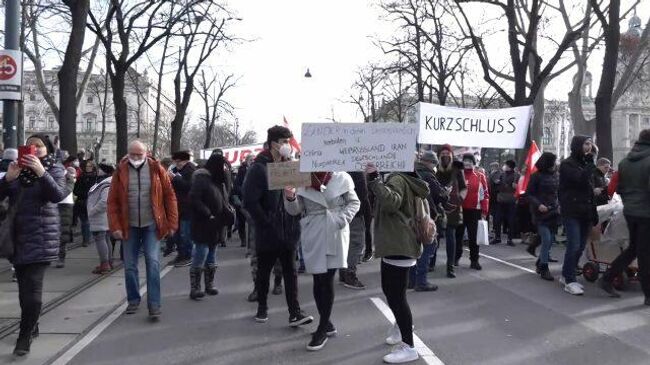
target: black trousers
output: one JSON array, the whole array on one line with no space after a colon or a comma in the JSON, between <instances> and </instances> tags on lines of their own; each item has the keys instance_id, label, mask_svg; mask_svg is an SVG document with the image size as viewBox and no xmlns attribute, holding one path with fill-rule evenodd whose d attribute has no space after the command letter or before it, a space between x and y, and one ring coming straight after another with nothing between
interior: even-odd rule
<instances>
[{"instance_id":1,"label":"black trousers","mask_svg":"<svg viewBox=\"0 0 650 365\"><path fill-rule=\"evenodd\" d=\"M263 252L257 251L257 266L256 281L259 306L268 308L267 299L269 288L270 275L277 260L279 260L282 268L282 272L285 283L285 296L290 316L297 314L300 310L297 291L297 273L295 265L296 258L296 254L295 250L282 249L282 250Z\"/></svg>"},{"instance_id":2,"label":"black trousers","mask_svg":"<svg viewBox=\"0 0 650 365\"><path fill-rule=\"evenodd\" d=\"M478 223L481 218L481 210L465 209L463 212L463 224L457 227L456 236L456 261L461 259L463 252L463 247L462 243L465 230L467 230L468 238L468 244L470 251L470 260L473 262L478 262L479 258L479 248L477 242Z\"/></svg>"},{"instance_id":3,"label":"black trousers","mask_svg":"<svg viewBox=\"0 0 650 365\"><path fill-rule=\"evenodd\" d=\"M508 240L512 241L514 237L516 216L516 205L513 201L513 203L497 203L496 210L494 218L494 230L496 235L495 238L497 241L501 241L502 227L507 227L508 236Z\"/></svg>"},{"instance_id":4,"label":"black trousers","mask_svg":"<svg viewBox=\"0 0 650 365\"><path fill-rule=\"evenodd\" d=\"M21 309L20 333L18 337L31 336L32 332L37 324L39 319L42 307L42 297L44 277L46 269L50 263L34 263L32 264L18 265L14 266L19 290L19 301Z\"/></svg>"},{"instance_id":5,"label":"black trousers","mask_svg":"<svg viewBox=\"0 0 650 365\"><path fill-rule=\"evenodd\" d=\"M245 244L246 242L246 219L241 209L237 209L236 214L237 214L236 219L237 229L240 240L241 243Z\"/></svg>"},{"instance_id":6,"label":"black trousers","mask_svg":"<svg viewBox=\"0 0 650 365\"><path fill-rule=\"evenodd\" d=\"M605 280L613 281L616 276L624 272L635 259L638 259L639 271L638 275L646 298L650 298L650 218L635 217L626 215L625 217L627 222L630 235L630 240L629 245L612 263L609 270L605 274Z\"/></svg>"},{"instance_id":7,"label":"black trousers","mask_svg":"<svg viewBox=\"0 0 650 365\"><path fill-rule=\"evenodd\" d=\"M319 322L318 331L326 331L328 323L329 324L335 296L334 289L334 279L336 271L335 269L330 269L325 273L313 275L313 294L320 318Z\"/></svg>"},{"instance_id":8,"label":"black trousers","mask_svg":"<svg viewBox=\"0 0 650 365\"><path fill-rule=\"evenodd\" d=\"M412 314L407 299L407 289L410 267L400 267L388 264L382 260L381 265L381 281L383 293L386 297L387 303L396 318L396 322L400 330L403 342L412 347L413 341Z\"/></svg>"}]
</instances>

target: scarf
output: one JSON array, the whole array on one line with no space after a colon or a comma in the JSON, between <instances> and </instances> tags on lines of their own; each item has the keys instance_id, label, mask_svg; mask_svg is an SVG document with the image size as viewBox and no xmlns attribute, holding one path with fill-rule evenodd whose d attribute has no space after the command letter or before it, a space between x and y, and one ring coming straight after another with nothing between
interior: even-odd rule
<instances>
[{"instance_id":1,"label":"scarf","mask_svg":"<svg viewBox=\"0 0 650 365\"><path fill-rule=\"evenodd\" d=\"M23 168L20 173L19 178L20 184L24 187L28 187L33 186L34 182L38 180L38 176L30 169L26 168ZM45 170L46 171L50 170L56 162L56 160L53 155L49 154L44 157L39 159L41 162Z\"/></svg>"},{"instance_id":2,"label":"scarf","mask_svg":"<svg viewBox=\"0 0 650 365\"><path fill-rule=\"evenodd\" d=\"M315 172L311 174L311 186L314 190L321 191L322 193L323 189L320 187L327 186L332 177L332 173L330 172Z\"/></svg>"}]
</instances>

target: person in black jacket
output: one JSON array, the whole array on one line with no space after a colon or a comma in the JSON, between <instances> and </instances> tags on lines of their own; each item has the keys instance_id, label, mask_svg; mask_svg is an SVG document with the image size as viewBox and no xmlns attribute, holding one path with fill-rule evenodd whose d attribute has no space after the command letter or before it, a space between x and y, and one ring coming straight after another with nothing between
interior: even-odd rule
<instances>
[{"instance_id":1,"label":"person in black jacket","mask_svg":"<svg viewBox=\"0 0 650 365\"><path fill-rule=\"evenodd\" d=\"M228 160L225 157L222 149L214 149L213 154L224 157L224 178L222 183L220 183L220 190L224 195L229 200L233 191L233 187L232 166ZM221 230L219 234L219 247L227 247L227 240L231 238L232 231L232 227L228 226L224 226Z\"/></svg>"},{"instance_id":2,"label":"person in black jacket","mask_svg":"<svg viewBox=\"0 0 650 365\"><path fill-rule=\"evenodd\" d=\"M74 191L76 198L74 209L81 223L82 243L83 247L88 247L91 237L90 227L88 219L87 206L86 208L88 194L91 187L97 183L97 168L94 163L94 161L89 159L84 161L82 165L82 172L80 177L75 184Z\"/></svg>"},{"instance_id":3,"label":"person in black jacket","mask_svg":"<svg viewBox=\"0 0 650 365\"><path fill-rule=\"evenodd\" d=\"M339 276L340 280L346 288L361 290L365 289L365 285L358 279L356 268L362 257L366 242L366 219L370 219L371 211L370 202L368 196L367 176L362 171L348 172L354 182L355 192L361 203L361 207L350 224L350 243L348 251L347 264L347 269L339 269Z\"/></svg>"},{"instance_id":4,"label":"person in black jacket","mask_svg":"<svg viewBox=\"0 0 650 365\"><path fill-rule=\"evenodd\" d=\"M253 154L249 154L241 164L237 172L233 187L232 196L232 201L237 213L236 219L237 229L240 240L240 247L247 247L246 217L242 207L243 198L243 194L242 190L247 171L250 166L253 162L255 157Z\"/></svg>"},{"instance_id":5,"label":"person in black jacket","mask_svg":"<svg viewBox=\"0 0 650 365\"><path fill-rule=\"evenodd\" d=\"M11 163L6 174L0 181L0 200L9 198L11 206L17 206L14 218L15 250L9 260L14 266L18 283L18 293L21 312L20 330L14 351L15 356L25 356L30 352L31 342L39 334L38 321L41 312L43 284L45 272L50 263L58 259L60 228L57 204L71 193L65 185L65 171L62 165L56 162L54 155L54 147L46 135L33 135L25 143L36 147L36 154L26 156L20 161L22 168L15 162Z\"/></svg>"},{"instance_id":6,"label":"person in black jacket","mask_svg":"<svg viewBox=\"0 0 650 365\"><path fill-rule=\"evenodd\" d=\"M191 238L194 244L194 250L191 262L190 277L190 298L196 300L202 298L205 294L212 295L217 295L218 291L214 285L214 281L216 270L216 249L219 233L224 226L220 220L224 207L224 197L220 188L225 179L224 168L224 157L213 153L203 168L196 170L193 175L191 186L188 196L187 207L190 211ZM205 277L205 293L201 289L201 278L203 272Z\"/></svg>"},{"instance_id":7,"label":"person in black jacket","mask_svg":"<svg viewBox=\"0 0 650 365\"><path fill-rule=\"evenodd\" d=\"M567 247L564 259L561 282L565 285L565 291L573 295L581 295L585 293L581 284L576 281L576 268L582 255L592 227L598 223L598 218L594 198L593 173L596 168L594 162L593 143L591 138L586 136L574 136L571 143L571 156L560 163L559 196L562 220L567 236Z\"/></svg>"},{"instance_id":8,"label":"person in black jacket","mask_svg":"<svg viewBox=\"0 0 650 365\"><path fill-rule=\"evenodd\" d=\"M611 169L611 161L606 158L600 158L597 162L596 167L597 167L594 171L593 180L595 200L596 206L606 205L609 201L608 188L609 182L607 176Z\"/></svg>"},{"instance_id":9,"label":"person in black jacket","mask_svg":"<svg viewBox=\"0 0 650 365\"><path fill-rule=\"evenodd\" d=\"M502 228L504 224L507 228L508 236L507 245L514 246L513 240L515 231L516 209L516 204L517 200L515 195L520 175L515 171L516 163L512 159L505 162L502 170L498 176L493 179L491 176L492 192L490 196L497 195L494 201L496 204L494 218L494 225L495 237L491 244L501 244Z\"/></svg>"},{"instance_id":10,"label":"person in black jacket","mask_svg":"<svg viewBox=\"0 0 650 365\"><path fill-rule=\"evenodd\" d=\"M550 252L559 221L559 212L558 191L559 181L556 166L557 157L552 153L548 152L544 152L540 157L536 163L537 171L531 177L527 187L526 194L534 223L536 224L541 243L541 248L537 265L537 271L543 280L553 281L554 279L549 270L548 264L550 256Z\"/></svg>"},{"instance_id":11,"label":"person in black jacket","mask_svg":"<svg viewBox=\"0 0 650 365\"><path fill-rule=\"evenodd\" d=\"M295 265L297 244L300 238L300 230L299 217L294 217L288 214L284 207L282 190L268 190L267 163L286 161L291 157L291 147L289 142L292 137L292 133L287 127L276 126L269 129L267 135L268 148L259 154L247 173L243 188L244 198L244 207L252 217L255 228L256 248L258 267L256 280L258 308L255 318L258 323L265 323L268 319L268 311L267 300L271 270L276 261L280 259L285 285L285 296L290 316L289 321L291 326L295 327L313 322L313 317L306 315L300 308L297 292L297 271Z\"/></svg>"},{"instance_id":12,"label":"person in black jacket","mask_svg":"<svg viewBox=\"0 0 650 365\"><path fill-rule=\"evenodd\" d=\"M174 237L178 254L173 263L175 267L180 267L189 266L192 260L191 217L191 213L189 195L192 182L192 174L196 171L196 167L190 162L190 153L187 151L180 151L171 155L175 166L170 172L170 176L177 199L179 218L179 228Z\"/></svg>"},{"instance_id":13,"label":"person in black jacket","mask_svg":"<svg viewBox=\"0 0 650 365\"><path fill-rule=\"evenodd\" d=\"M435 173L435 169L439 162L436 154L432 151L424 151L422 155L415 165L415 170L419 177L426 182L429 188L429 194L427 197L431 218L436 221L439 213L443 210L442 206L449 201L449 193L442 186L439 182ZM434 266L437 254L437 242L423 245L423 253L419 258L415 266L410 269L409 287L421 292L428 291L436 291L439 287L428 282L427 275L429 268L430 259L433 257ZM456 252L448 251L447 254L453 256Z\"/></svg>"}]
</instances>

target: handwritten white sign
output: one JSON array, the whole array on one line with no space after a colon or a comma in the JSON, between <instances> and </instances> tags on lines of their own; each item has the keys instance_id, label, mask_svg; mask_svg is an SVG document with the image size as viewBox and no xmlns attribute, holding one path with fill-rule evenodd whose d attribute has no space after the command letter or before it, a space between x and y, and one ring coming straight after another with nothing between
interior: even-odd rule
<instances>
[{"instance_id":1,"label":"handwritten white sign","mask_svg":"<svg viewBox=\"0 0 650 365\"><path fill-rule=\"evenodd\" d=\"M464 146L491 148L524 148L527 136L533 108L528 106L500 109L463 109L436 105L420 102L419 107L419 133L418 142L425 144Z\"/></svg>"},{"instance_id":2,"label":"handwritten white sign","mask_svg":"<svg viewBox=\"0 0 650 365\"><path fill-rule=\"evenodd\" d=\"M300 168L302 172L311 172L362 171L369 162L374 163L380 171L413 171L416 147L417 124L380 123L315 123L302 125L302 148Z\"/></svg>"}]
</instances>

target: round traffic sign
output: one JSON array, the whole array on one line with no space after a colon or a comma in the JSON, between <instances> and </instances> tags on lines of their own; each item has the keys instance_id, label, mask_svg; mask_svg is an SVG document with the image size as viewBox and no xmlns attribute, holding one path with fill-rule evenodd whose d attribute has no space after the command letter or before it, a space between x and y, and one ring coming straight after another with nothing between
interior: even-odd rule
<instances>
[{"instance_id":1,"label":"round traffic sign","mask_svg":"<svg viewBox=\"0 0 650 365\"><path fill-rule=\"evenodd\" d=\"M12 78L16 73L17 69L17 65L15 60L11 56L7 55L2 55L0 58L0 80L8 80Z\"/></svg>"}]
</instances>

